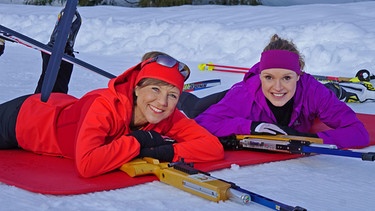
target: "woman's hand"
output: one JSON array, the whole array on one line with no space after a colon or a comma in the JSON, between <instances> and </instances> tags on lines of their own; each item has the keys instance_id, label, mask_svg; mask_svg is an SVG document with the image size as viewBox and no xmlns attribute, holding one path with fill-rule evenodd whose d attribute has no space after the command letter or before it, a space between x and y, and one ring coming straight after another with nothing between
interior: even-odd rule
<instances>
[{"instance_id":1,"label":"woman's hand","mask_svg":"<svg viewBox=\"0 0 375 211\"><path fill-rule=\"evenodd\" d=\"M140 144L141 146L141 148L147 148L154 147L167 144L170 144L170 141L165 141L165 140L162 135L161 136L158 132L152 131L154 130L148 131L140 130L136 130L129 134L131 136L135 137Z\"/></svg>"},{"instance_id":2,"label":"woman's hand","mask_svg":"<svg viewBox=\"0 0 375 211\"><path fill-rule=\"evenodd\" d=\"M251 134L273 134L271 135L282 134L287 135L287 133L282 129L278 126L274 124L270 123L260 122L253 121L251 125Z\"/></svg>"}]
</instances>

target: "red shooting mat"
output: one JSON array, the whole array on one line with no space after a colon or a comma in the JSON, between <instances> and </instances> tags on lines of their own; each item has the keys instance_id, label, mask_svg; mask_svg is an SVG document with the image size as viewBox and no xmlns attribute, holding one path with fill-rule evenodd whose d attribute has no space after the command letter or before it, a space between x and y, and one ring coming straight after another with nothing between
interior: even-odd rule
<instances>
[{"instance_id":1,"label":"red shooting mat","mask_svg":"<svg viewBox=\"0 0 375 211\"><path fill-rule=\"evenodd\" d=\"M82 194L92 192L110 190L127 187L152 181L157 180L156 176L144 176L132 178L122 171L116 171L93 178L81 178L78 173L72 160L55 157L38 155L20 149L18 150L0 150L0 182L27 190L33 192L45 194L63 195ZM241 150L243 151L226 151L224 160L205 163L196 163L195 167L203 171L210 171L228 168L233 164L243 166L290 159L300 157L300 155L294 155L281 153L263 152ZM375 145L375 128L369 126L375 123L375 115L362 114L358 114L359 119L364 123L370 134L371 145ZM320 122L315 122L313 131L318 131L328 128Z\"/></svg>"}]
</instances>

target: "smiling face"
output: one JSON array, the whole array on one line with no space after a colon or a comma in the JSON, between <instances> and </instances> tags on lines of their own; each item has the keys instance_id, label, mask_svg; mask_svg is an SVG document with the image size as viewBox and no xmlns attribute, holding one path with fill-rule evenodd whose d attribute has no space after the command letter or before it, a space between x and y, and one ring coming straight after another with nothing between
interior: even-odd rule
<instances>
[{"instance_id":1,"label":"smiling face","mask_svg":"<svg viewBox=\"0 0 375 211\"><path fill-rule=\"evenodd\" d=\"M262 91L266 98L275 106L280 107L286 104L294 95L296 91L297 83L300 77L296 72L290 70L278 68L269 68L271 69L266 69L261 72L260 77L261 81Z\"/></svg>"},{"instance_id":2,"label":"smiling face","mask_svg":"<svg viewBox=\"0 0 375 211\"><path fill-rule=\"evenodd\" d=\"M172 85L154 84L142 86L135 86L136 103L134 109L133 124L136 126L140 126L149 123L156 124L170 116L174 111L178 101L180 94L180 90Z\"/></svg>"}]
</instances>

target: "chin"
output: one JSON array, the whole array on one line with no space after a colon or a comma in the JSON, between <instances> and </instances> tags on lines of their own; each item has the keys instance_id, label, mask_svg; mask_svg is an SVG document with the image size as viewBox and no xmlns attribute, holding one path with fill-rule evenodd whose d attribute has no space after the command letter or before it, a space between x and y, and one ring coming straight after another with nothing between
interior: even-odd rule
<instances>
[{"instance_id":1,"label":"chin","mask_svg":"<svg viewBox=\"0 0 375 211\"><path fill-rule=\"evenodd\" d=\"M277 100L272 100L274 101L270 101L273 105L277 107L281 107L285 105L288 101L282 100L283 101Z\"/></svg>"},{"instance_id":2,"label":"chin","mask_svg":"<svg viewBox=\"0 0 375 211\"><path fill-rule=\"evenodd\" d=\"M277 103L275 104L274 105L274 106L279 107L281 107L285 105L287 103Z\"/></svg>"}]
</instances>

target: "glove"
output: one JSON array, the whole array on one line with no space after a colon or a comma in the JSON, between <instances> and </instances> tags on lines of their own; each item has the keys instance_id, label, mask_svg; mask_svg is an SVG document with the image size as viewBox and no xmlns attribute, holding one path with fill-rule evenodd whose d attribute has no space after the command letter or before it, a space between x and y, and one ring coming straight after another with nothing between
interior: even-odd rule
<instances>
[{"instance_id":1,"label":"glove","mask_svg":"<svg viewBox=\"0 0 375 211\"><path fill-rule=\"evenodd\" d=\"M140 144L141 146L141 148L147 148L154 147L166 144L167 144L171 143L164 140L164 139L159 133L152 130L150 131L136 130L129 134L131 136L135 137Z\"/></svg>"},{"instance_id":2,"label":"glove","mask_svg":"<svg viewBox=\"0 0 375 211\"><path fill-rule=\"evenodd\" d=\"M147 148L141 148L140 153L137 157L141 158L144 157L151 157L159 160L160 161L172 162L174 155L174 149L172 144L167 144L169 145L164 145L155 147Z\"/></svg>"},{"instance_id":3,"label":"glove","mask_svg":"<svg viewBox=\"0 0 375 211\"><path fill-rule=\"evenodd\" d=\"M270 123L260 122L253 121L251 125L251 134L273 134L271 135L282 134L287 135L287 133L278 126L274 124Z\"/></svg>"},{"instance_id":4,"label":"glove","mask_svg":"<svg viewBox=\"0 0 375 211\"><path fill-rule=\"evenodd\" d=\"M318 138L317 134L313 134L309 133L300 132L292 128L286 126L282 126L279 128L282 128L287 134L288 135L299 136L310 137L314 138Z\"/></svg>"}]
</instances>

